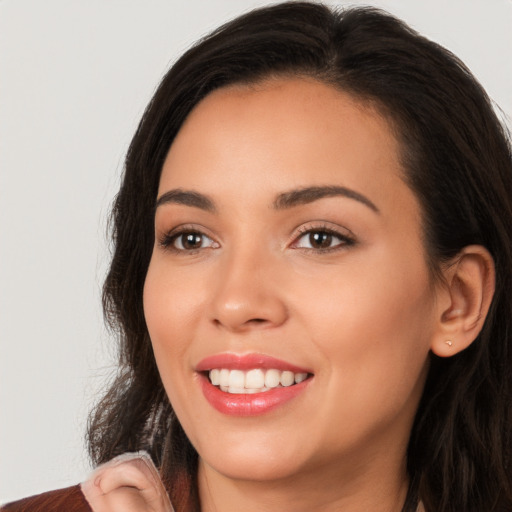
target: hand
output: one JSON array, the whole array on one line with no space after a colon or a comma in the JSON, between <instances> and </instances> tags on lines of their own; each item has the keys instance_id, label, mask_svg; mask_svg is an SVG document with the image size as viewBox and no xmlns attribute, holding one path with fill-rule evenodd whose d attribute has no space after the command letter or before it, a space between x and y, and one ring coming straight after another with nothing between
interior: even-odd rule
<instances>
[{"instance_id":1,"label":"hand","mask_svg":"<svg viewBox=\"0 0 512 512\"><path fill-rule=\"evenodd\" d=\"M89 504L94 512L175 512L156 468L146 452L136 452L123 454L98 467L87 481L81 484L82 491Z\"/></svg>"}]
</instances>

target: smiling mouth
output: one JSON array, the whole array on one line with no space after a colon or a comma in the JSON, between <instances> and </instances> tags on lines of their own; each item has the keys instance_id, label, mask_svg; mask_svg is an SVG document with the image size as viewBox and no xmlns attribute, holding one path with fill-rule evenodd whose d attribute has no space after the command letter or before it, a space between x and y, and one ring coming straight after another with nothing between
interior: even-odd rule
<instances>
[{"instance_id":1,"label":"smiling mouth","mask_svg":"<svg viewBox=\"0 0 512 512\"><path fill-rule=\"evenodd\" d=\"M276 388L285 387L289 387L302 382L309 378L312 374L304 373L297 373L286 370L282 371L277 369L252 369L245 371L236 369L218 368L213 368L207 373L210 383L222 391L227 393L236 394L252 394L266 392Z\"/></svg>"}]
</instances>

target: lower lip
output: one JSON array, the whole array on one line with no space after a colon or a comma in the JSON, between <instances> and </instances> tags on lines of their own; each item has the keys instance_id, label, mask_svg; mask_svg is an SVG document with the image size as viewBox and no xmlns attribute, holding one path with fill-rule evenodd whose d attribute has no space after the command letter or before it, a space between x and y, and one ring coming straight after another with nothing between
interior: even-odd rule
<instances>
[{"instance_id":1,"label":"lower lip","mask_svg":"<svg viewBox=\"0 0 512 512\"><path fill-rule=\"evenodd\" d=\"M206 376L200 375L200 380L203 393L207 401L218 411L224 414L234 416L252 416L264 414L273 410L286 403L294 398L305 390L311 379L309 378L302 382L291 386L274 388L265 392L250 394L235 394L224 392L212 384Z\"/></svg>"}]
</instances>

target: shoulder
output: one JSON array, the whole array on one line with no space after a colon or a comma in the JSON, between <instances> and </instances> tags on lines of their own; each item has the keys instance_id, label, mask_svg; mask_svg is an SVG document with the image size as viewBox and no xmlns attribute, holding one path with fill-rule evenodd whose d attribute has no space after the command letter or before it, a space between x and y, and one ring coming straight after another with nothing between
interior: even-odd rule
<instances>
[{"instance_id":1,"label":"shoulder","mask_svg":"<svg viewBox=\"0 0 512 512\"><path fill-rule=\"evenodd\" d=\"M79 485L52 491L30 497L14 502L7 504L0 508L0 512L92 512L81 490Z\"/></svg>"}]
</instances>

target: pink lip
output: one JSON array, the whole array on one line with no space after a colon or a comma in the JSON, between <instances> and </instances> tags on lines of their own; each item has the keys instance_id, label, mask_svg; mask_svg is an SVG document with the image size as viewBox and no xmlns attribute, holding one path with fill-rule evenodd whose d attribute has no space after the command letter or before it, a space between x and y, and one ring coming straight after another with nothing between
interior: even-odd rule
<instances>
[{"instance_id":1,"label":"pink lip","mask_svg":"<svg viewBox=\"0 0 512 512\"><path fill-rule=\"evenodd\" d=\"M201 372L210 370L214 368L218 368L248 370L256 368L269 369L275 369L283 371L291 371L295 373L312 373L307 369L301 368L297 366L281 360L262 354L253 353L247 354L222 353L208 357L200 361L196 367L196 371Z\"/></svg>"},{"instance_id":2,"label":"pink lip","mask_svg":"<svg viewBox=\"0 0 512 512\"><path fill-rule=\"evenodd\" d=\"M212 385L205 373L198 373L202 391L207 401L218 411L224 414L234 416L251 416L260 415L271 411L291 400L304 391L313 379L309 378L298 384L286 387L279 387L264 392L252 394L233 394L221 391L218 387ZM196 367L196 372L205 372L213 368L221 368L245 370L249 370L254 368L286 370L296 373L310 373L307 369L301 368L281 360L261 354L251 354L241 355L230 353L225 353L205 358Z\"/></svg>"},{"instance_id":3,"label":"pink lip","mask_svg":"<svg viewBox=\"0 0 512 512\"><path fill-rule=\"evenodd\" d=\"M305 390L311 379L307 379L301 383L286 387L275 388L264 392L252 394L233 394L221 391L220 389L210 383L209 379L204 375L200 374L200 382L203 393L206 399L215 409L224 414L235 416L252 416L264 414L273 410L289 401Z\"/></svg>"}]
</instances>

